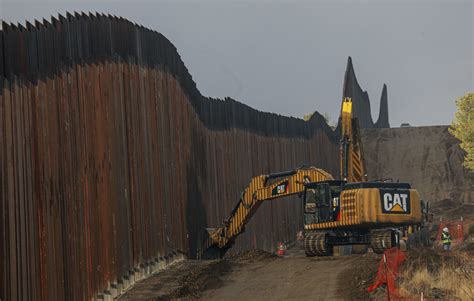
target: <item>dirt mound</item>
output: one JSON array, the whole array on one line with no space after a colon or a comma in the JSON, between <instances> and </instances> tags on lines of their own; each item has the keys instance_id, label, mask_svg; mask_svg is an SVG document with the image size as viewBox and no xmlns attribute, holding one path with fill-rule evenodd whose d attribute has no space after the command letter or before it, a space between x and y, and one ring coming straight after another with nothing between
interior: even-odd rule
<instances>
[{"instance_id":1,"label":"dirt mound","mask_svg":"<svg viewBox=\"0 0 474 301\"><path fill-rule=\"evenodd\" d=\"M220 261L213 262L207 265L198 265L193 267L180 277L179 281L179 287L167 295L161 296L155 299L156 300L184 299L182 298L192 299L199 298L202 292L208 289L215 289L221 287L223 283L221 277L232 270L232 264L227 260L218 260Z\"/></svg>"},{"instance_id":2,"label":"dirt mound","mask_svg":"<svg viewBox=\"0 0 474 301\"><path fill-rule=\"evenodd\" d=\"M221 287L224 283L223 279L227 274L231 273L235 267L254 262L269 261L278 258L276 255L260 250L251 250L236 254L232 254L223 259L217 260L191 261L181 266L174 272L172 268L169 272L175 275L174 279L165 278L169 282L176 282L169 290L160 285L154 284L151 290L160 290L160 294L155 296L148 300L173 300L177 299L192 300L202 298L202 293L208 290L217 289Z\"/></svg>"},{"instance_id":3,"label":"dirt mound","mask_svg":"<svg viewBox=\"0 0 474 301\"><path fill-rule=\"evenodd\" d=\"M224 259L215 261L208 264L194 266L184 275L179 280L179 288L175 290L171 293L156 300L178 299L187 298L192 299L200 297L203 291L210 289L216 289L222 286L223 282L222 277L232 271L233 266L242 264L247 262L260 261L266 259L272 259L277 258L277 256L268 252L260 250L250 250L240 253L230 255Z\"/></svg>"},{"instance_id":4,"label":"dirt mound","mask_svg":"<svg viewBox=\"0 0 474 301\"><path fill-rule=\"evenodd\" d=\"M250 250L235 254L229 255L228 260L236 262L240 262L245 261L249 262L254 261L258 261L266 259L274 259L278 258L278 256L272 253L261 250L255 249L257 250Z\"/></svg>"},{"instance_id":5,"label":"dirt mound","mask_svg":"<svg viewBox=\"0 0 474 301\"><path fill-rule=\"evenodd\" d=\"M344 292L344 299L351 300L368 300L369 296L367 288L374 283L378 267L381 257L382 256L374 253L365 253L367 254L355 256L355 261L339 276L338 283L339 291Z\"/></svg>"}]
</instances>

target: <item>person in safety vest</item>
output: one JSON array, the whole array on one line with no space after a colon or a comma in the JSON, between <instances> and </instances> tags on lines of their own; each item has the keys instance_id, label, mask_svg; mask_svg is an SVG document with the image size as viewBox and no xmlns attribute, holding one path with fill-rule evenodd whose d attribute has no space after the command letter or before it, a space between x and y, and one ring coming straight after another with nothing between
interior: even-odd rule
<instances>
[{"instance_id":1,"label":"person in safety vest","mask_svg":"<svg viewBox=\"0 0 474 301\"><path fill-rule=\"evenodd\" d=\"M450 251L451 247L451 236L449 233L449 229L446 227L444 227L442 231L441 238L443 246L443 249L447 251Z\"/></svg>"}]
</instances>

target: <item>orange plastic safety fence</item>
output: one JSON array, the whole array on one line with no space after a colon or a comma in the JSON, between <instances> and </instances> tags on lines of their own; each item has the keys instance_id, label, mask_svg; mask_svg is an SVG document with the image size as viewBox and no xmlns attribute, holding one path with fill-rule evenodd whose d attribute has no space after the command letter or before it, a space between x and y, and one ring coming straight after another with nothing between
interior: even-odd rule
<instances>
[{"instance_id":1,"label":"orange plastic safety fence","mask_svg":"<svg viewBox=\"0 0 474 301\"><path fill-rule=\"evenodd\" d=\"M399 293L397 287L397 281L399 267L406 257L404 252L397 248L392 248L385 251L383 257L380 262L375 281L373 285L368 288L368 292L372 292L377 288L382 285L386 285L389 297L389 300L397 300L400 298Z\"/></svg>"}]
</instances>

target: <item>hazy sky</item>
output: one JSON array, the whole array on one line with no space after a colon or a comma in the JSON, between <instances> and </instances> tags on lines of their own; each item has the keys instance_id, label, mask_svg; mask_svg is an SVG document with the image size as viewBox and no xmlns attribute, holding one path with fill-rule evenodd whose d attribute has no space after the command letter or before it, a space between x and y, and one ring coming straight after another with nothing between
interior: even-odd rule
<instances>
[{"instance_id":1,"label":"hazy sky","mask_svg":"<svg viewBox=\"0 0 474 301\"><path fill-rule=\"evenodd\" d=\"M474 1L262 1L121 1L99 0L92 1L0 0L0 17L10 23L43 18L65 11L95 11L119 15L162 33L175 45L203 95L222 98L230 96L257 109L300 117L315 110L329 114L334 121L338 115L347 56L352 56L357 78L362 87L367 90L371 99L373 120L377 120L382 84L387 83L391 126L398 126L403 122L419 125L450 124L455 110L454 100L468 91L473 91L474 47L473 27Z\"/></svg>"}]
</instances>

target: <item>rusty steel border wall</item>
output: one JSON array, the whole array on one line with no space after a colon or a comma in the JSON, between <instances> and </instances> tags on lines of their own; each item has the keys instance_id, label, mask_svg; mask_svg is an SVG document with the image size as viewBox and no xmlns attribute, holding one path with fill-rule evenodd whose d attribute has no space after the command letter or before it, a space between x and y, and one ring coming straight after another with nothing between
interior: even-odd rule
<instances>
[{"instance_id":1,"label":"rusty steel border wall","mask_svg":"<svg viewBox=\"0 0 474 301\"><path fill-rule=\"evenodd\" d=\"M174 47L163 35L119 18L103 15L67 14L49 22L45 20L24 26L4 23L0 34L0 182L0 300L83 300L103 298L126 287L145 271L154 271L180 254L195 258L201 249L205 228L218 226L234 206L251 177L260 174L291 169L303 165L315 165L337 175L338 166L337 137L318 113L308 121L258 111L231 99L219 100L206 98L201 95ZM288 200L265 203L236 242L234 252L255 248L273 251L278 242L292 240L302 225L301 204L296 197Z\"/></svg>"},{"instance_id":2,"label":"rusty steel border wall","mask_svg":"<svg viewBox=\"0 0 474 301\"><path fill-rule=\"evenodd\" d=\"M265 112L261 112L230 98L224 100L214 99L202 96L173 44L162 34L118 17L99 14L67 14L65 18L61 15L57 18L52 17L51 22L43 20L43 22L35 21L35 26L27 21L25 26L2 23L3 29L0 33L0 49L3 59L0 63L0 84L3 79L10 80L16 76L33 82L61 73L64 69L80 64L88 64L106 61L122 61L161 69L173 75L185 90L201 121L209 128L218 129L241 128L264 134L293 137L298 136L311 137L313 128L324 129L329 136L334 134L318 112L315 117L316 126L307 126L303 120Z\"/></svg>"}]
</instances>

